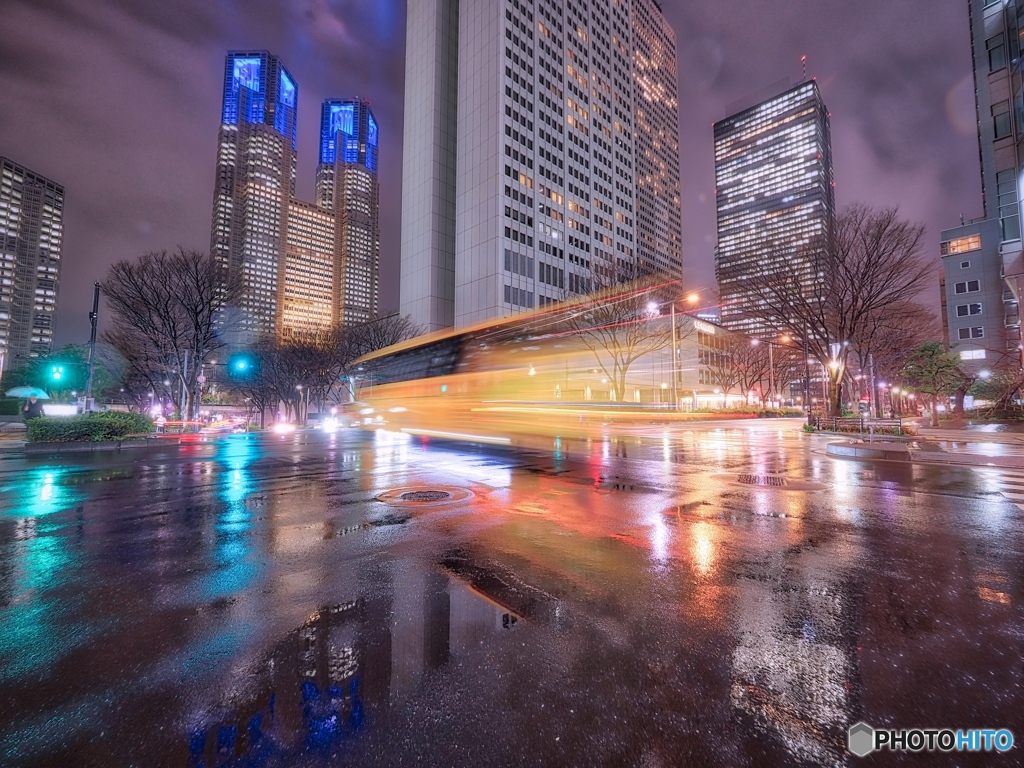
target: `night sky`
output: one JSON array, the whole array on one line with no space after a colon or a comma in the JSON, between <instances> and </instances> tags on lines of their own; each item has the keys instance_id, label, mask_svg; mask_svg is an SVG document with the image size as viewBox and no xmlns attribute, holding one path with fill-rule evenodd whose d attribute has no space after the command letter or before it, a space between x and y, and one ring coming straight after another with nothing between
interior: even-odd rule
<instances>
[{"instance_id":1,"label":"night sky","mask_svg":"<svg viewBox=\"0 0 1024 768\"><path fill-rule=\"evenodd\" d=\"M298 198L312 201L321 101L328 96L368 98L381 127L381 309L397 309L400 237L405 0L0 0L4 44L0 48L0 153L66 186L66 237L57 331L57 345L87 341L91 286L115 260L178 245L208 250L224 59L227 49L267 49L281 57L299 85ZM733 102L784 77L800 78L800 56L808 56L808 74L817 78L831 113L837 204L899 205L906 217L925 223L938 270L938 231L982 214L967 8L965 0L720 0L714 3L662 0L678 38L684 268L688 288L714 285L713 250L715 235L712 126Z\"/></svg>"}]
</instances>

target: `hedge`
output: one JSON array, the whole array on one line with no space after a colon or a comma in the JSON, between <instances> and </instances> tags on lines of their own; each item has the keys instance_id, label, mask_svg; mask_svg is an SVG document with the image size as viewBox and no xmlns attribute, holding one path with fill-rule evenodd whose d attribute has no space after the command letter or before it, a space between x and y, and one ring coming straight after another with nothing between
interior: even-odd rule
<instances>
[{"instance_id":1,"label":"hedge","mask_svg":"<svg viewBox=\"0 0 1024 768\"><path fill-rule=\"evenodd\" d=\"M28 442L92 442L118 440L130 435L153 432L153 421L143 414L111 411L71 417L41 417L27 421L27 438Z\"/></svg>"},{"instance_id":2,"label":"hedge","mask_svg":"<svg viewBox=\"0 0 1024 768\"><path fill-rule=\"evenodd\" d=\"M22 402L15 398L0 398L0 415L5 416L13 416L20 415Z\"/></svg>"}]
</instances>

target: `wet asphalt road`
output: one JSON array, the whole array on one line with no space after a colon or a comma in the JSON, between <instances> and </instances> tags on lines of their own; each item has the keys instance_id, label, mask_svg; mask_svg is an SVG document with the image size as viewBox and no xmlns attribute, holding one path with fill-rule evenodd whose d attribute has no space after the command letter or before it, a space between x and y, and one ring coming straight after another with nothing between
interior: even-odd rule
<instances>
[{"instance_id":1,"label":"wet asphalt road","mask_svg":"<svg viewBox=\"0 0 1024 768\"><path fill-rule=\"evenodd\" d=\"M207 444L59 460L41 458L0 460L0 764L5 766L562 765L1021 765L1021 746L1004 755L880 755L859 761L845 753L845 728L859 720L892 727L1008 727L1024 741L1024 514L1000 494L1000 471L840 461L818 453L821 444L781 426L753 425L633 432L607 441L538 444L536 451L513 451L354 431L275 437L240 435ZM798 490L735 483L738 474L786 476ZM410 489L448 491L410 505L391 493Z\"/></svg>"}]
</instances>

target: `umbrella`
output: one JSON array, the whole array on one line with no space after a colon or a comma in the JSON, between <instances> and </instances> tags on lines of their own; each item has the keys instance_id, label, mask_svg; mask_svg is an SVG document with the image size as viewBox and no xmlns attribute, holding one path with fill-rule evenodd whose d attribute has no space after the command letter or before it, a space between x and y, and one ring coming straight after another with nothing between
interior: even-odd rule
<instances>
[{"instance_id":1,"label":"umbrella","mask_svg":"<svg viewBox=\"0 0 1024 768\"><path fill-rule=\"evenodd\" d=\"M43 390L36 387L24 386L20 386L7 391L5 395L9 397L24 398L35 397L41 400L46 400L50 399L49 395Z\"/></svg>"}]
</instances>

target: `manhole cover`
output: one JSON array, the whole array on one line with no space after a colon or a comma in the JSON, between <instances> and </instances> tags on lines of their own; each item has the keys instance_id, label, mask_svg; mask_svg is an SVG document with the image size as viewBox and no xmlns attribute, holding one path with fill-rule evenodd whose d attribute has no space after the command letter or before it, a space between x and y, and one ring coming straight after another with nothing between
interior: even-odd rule
<instances>
[{"instance_id":1,"label":"manhole cover","mask_svg":"<svg viewBox=\"0 0 1024 768\"><path fill-rule=\"evenodd\" d=\"M402 501L413 502L434 502L452 498L452 494L446 491L436 490L424 490L418 491L403 492L398 498Z\"/></svg>"},{"instance_id":2,"label":"manhole cover","mask_svg":"<svg viewBox=\"0 0 1024 768\"><path fill-rule=\"evenodd\" d=\"M443 505L460 502L473 498L473 493L467 489L451 487L431 487L415 486L389 490L376 496L376 500L392 506L407 507Z\"/></svg>"},{"instance_id":3,"label":"manhole cover","mask_svg":"<svg viewBox=\"0 0 1024 768\"><path fill-rule=\"evenodd\" d=\"M786 485L786 479L781 477L762 475L739 475L737 479L739 483L744 484L766 486L775 486L777 487Z\"/></svg>"}]
</instances>

